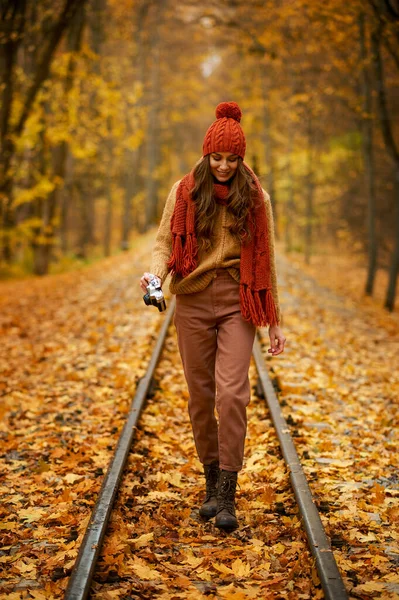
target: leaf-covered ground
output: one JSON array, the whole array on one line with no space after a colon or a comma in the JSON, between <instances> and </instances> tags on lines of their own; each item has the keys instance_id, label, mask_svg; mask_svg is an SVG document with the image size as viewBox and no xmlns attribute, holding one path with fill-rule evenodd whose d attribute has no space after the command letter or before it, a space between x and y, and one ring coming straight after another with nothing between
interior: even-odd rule
<instances>
[{"instance_id":1,"label":"leaf-covered ground","mask_svg":"<svg viewBox=\"0 0 399 600\"><path fill-rule=\"evenodd\" d=\"M353 291L349 300L317 284L314 279L280 256L279 268L284 318L284 331L287 338L286 352L272 363L272 370L280 389L279 398L295 439L296 444L328 532L332 539L335 556L353 598L399 598L399 456L398 452L399 344L399 327L395 326L395 315L388 316L386 312L369 302L365 311Z\"/></svg>"},{"instance_id":2,"label":"leaf-covered ground","mask_svg":"<svg viewBox=\"0 0 399 600\"><path fill-rule=\"evenodd\" d=\"M285 467L274 431L266 413L264 401L253 397L248 413L248 431L245 469L240 473L237 500L240 528L230 536L214 527L213 520L204 523L197 512L204 492L202 468L196 457L187 410L187 394L173 327L156 374L158 390L145 409L126 475L121 486L109 533L95 577L93 599L116 598L204 599L285 598L289 599L322 598L322 594L314 585L318 580L302 529ZM255 368L251 367L252 380L255 385Z\"/></svg>"},{"instance_id":3,"label":"leaf-covered ground","mask_svg":"<svg viewBox=\"0 0 399 600\"><path fill-rule=\"evenodd\" d=\"M65 576L74 564L80 542L105 471L109 462L139 377L145 372L155 332L161 323L161 315L144 306L138 280L148 259L153 237L147 237L128 255L119 255L75 273L0 284L0 386L2 419L1 428L1 535L2 539L0 591L4 591L4 598L44 598L61 597L66 580Z\"/></svg>"},{"instance_id":4,"label":"leaf-covered ground","mask_svg":"<svg viewBox=\"0 0 399 600\"><path fill-rule=\"evenodd\" d=\"M129 255L120 255L76 273L0 284L0 362L2 476L1 488L1 598L61 598L104 473L108 465L139 377L143 374L162 316L143 304L137 278L147 266L153 237L148 236ZM144 412L95 578L93 598L132 598L322 598L317 578L298 518L286 471L263 402L254 396L250 405L245 467L239 478L238 511L240 530L228 536L197 517L203 486L201 467L196 459L186 407L187 396L172 326L167 346L157 372L158 389ZM398 488L397 417L399 336L395 327L386 328L382 309L377 318L354 302L334 295L280 257L279 278L287 343L284 354L268 362L281 390L280 397L328 531L332 537L335 555L353 598L398 598Z\"/></svg>"}]
</instances>

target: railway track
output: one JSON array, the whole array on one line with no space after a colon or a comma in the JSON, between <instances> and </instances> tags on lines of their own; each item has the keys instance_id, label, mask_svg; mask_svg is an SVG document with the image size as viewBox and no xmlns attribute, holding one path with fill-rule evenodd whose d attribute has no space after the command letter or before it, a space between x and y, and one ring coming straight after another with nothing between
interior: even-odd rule
<instances>
[{"instance_id":1,"label":"railway track","mask_svg":"<svg viewBox=\"0 0 399 600\"><path fill-rule=\"evenodd\" d=\"M193 506L198 506L204 482L199 466L197 479L193 480L191 467L187 470L187 454L193 453L188 418L181 443L182 456L173 458L171 447L177 434L173 432L173 416L185 410L184 392L172 407L168 393L173 371L178 369L176 341L168 333L174 310L174 300L169 307L145 375L140 381L111 463L105 476L74 567L71 574L65 596L66 600L82 600L86 598L146 598L167 597L168 590L174 591L170 598L195 597L182 594L192 586L203 597L234 597L235 590L245 595L235 597L269 598L325 598L329 600L345 600L348 596L322 523L267 371L259 339L255 340L251 378L257 378L258 399L250 404L254 413L249 416L246 449L250 454L239 480L243 486L236 498L240 528L231 535L220 532L211 523L202 522ZM160 436L166 445L159 451L158 441L150 425L158 419L165 419L165 432ZM147 477L144 456L147 462L160 466L158 472ZM148 423L140 427L139 420L146 402L149 410ZM273 475L285 460L285 477ZM104 553L102 545L117 544L119 548ZM161 360L166 362L158 376L156 370ZM174 382L174 398L178 397L180 389ZM266 415L265 400L271 416Z\"/></svg>"}]
</instances>

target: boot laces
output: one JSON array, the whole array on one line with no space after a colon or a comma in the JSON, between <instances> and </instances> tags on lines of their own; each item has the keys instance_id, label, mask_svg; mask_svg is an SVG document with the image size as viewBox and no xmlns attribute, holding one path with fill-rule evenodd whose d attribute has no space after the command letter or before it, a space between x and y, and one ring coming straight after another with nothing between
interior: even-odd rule
<instances>
[{"instance_id":1,"label":"boot laces","mask_svg":"<svg viewBox=\"0 0 399 600\"><path fill-rule=\"evenodd\" d=\"M230 477L224 477L221 482L219 489L218 499L218 503L219 509L227 508L231 513L234 509L235 503L234 504L237 481Z\"/></svg>"},{"instance_id":2,"label":"boot laces","mask_svg":"<svg viewBox=\"0 0 399 600\"><path fill-rule=\"evenodd\" d=\"M205 474L206 476L206 498L205 502L209 500L211 496L217 496L217 487L219 475L219 465L215 463L215 464L212 463L206 470Z\"/></svg>"}]
</instances>

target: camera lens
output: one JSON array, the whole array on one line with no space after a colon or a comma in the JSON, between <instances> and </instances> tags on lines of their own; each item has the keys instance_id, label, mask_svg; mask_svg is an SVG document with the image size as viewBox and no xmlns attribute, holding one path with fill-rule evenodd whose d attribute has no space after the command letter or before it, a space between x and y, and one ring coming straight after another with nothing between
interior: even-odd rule
<instances>
[{"instance_id":1,"label":"camera lens","mask_svg":"<svg viewBox=\"0 0 399 600\"><path fill-rule=\"evenodd\" d=\"M163 300L156 306L158 306L158 310L161 312L165 311L166 309L166 304L165 300Z\"/></svg>"}]
</instances>

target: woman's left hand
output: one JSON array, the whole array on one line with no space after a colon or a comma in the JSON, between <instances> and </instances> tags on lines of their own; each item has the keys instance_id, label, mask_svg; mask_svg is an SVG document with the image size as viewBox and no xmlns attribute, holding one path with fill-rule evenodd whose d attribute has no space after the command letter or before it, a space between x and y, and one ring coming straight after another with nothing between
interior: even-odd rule
<instances>
[{"instance_id":1,"label":"woman's left hand","mask_svg":"<svg viewBox=\"0 0 399 600\"><path fill-rule=\"evenodd\" d=\"M284 346L286 339L280 327L276 325L269 326L269 335L271 346L268 350L268 352L275 356L283 352L284 350Z\"/></svg>"}]
</instances>

